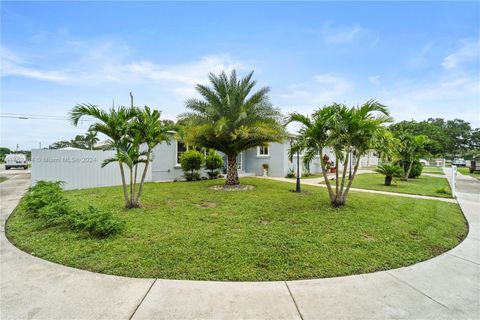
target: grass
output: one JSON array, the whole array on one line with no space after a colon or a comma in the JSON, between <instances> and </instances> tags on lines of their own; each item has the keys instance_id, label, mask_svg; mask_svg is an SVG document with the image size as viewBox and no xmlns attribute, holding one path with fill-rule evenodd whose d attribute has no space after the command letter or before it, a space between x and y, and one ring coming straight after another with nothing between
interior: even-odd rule
<instances>
[{"instance_id":1,"label":"grass","mask_svg":"<svg viewBox=\"0 0 480 320\"><path fill-rule=\"evenodd\" d=\"M386 186L384 183L385 176L378 173L367 173L361 174L355 176L352 186L354 188L373 190L393 192L429 196L451 198L451 190L446 178L421 175L419 178L411 179L407 181L403 181L398 178L396 180L397 183L392 182L391 186Z\"/></svg>"},{"instance_id":2,"label":"grass","mask_svg":"<svg viewBox=\"0 0 480 320\"><path fill-rule=\"evenodd\" d=\"M321 173L314 173L316 174L311 174L307 176L303 175L301 175L301 179L308 179L323 178L323 174ZM296 177L292 177L289 179L294 179L295 181Z\"/></svg>"},{"instance_id":3,"label":"grass","mask_svg":"<svg viewBox=\"0 0 480 320\"><path fill-rule=\"evenodd\" d=\"M425 173L441 174L445 174L443 172L443 168L439 167L434 167L424 166L422 172Z\"/></svg>"},{"instance_id":4,"label":"grass","mask_svg":"<svg viewBox=\"0 0 480 320\"><path fill-rule=\"evenodd\" d=\"M471 173L469 172L469 168L467 167L458 167L457 169L460 173L465 175L469 175L476 178L480 180L480 172L476 171L478 172Z\"/></svg>"},{"instance_id":5,"label":"grass","mask_svg":"<svg viewBox=\"0 0 480 320\"><path fill-rule=\"evenodd\" d=\"M6 177L0 177L0 183L4 182L5 181L9 179Z\"/></svg>"},{"instance_id":6,"label":"grass","mask_svg":"<svg viewBox=\"0 0 480 320\"><path fill-rule=\"evenodd\" d=\"M291 192L292 184L264 179L244 178L241 183L255 185L253 190L236 192L214 191L209 188L221 181L209 181L145 184L143 208L128 211L122 208L122 192L119 186L65 192L76 208L85 208L90 204L112 211L127 223L124 233L99 241L61 228L42 229L41 224L30 217L20 204L7 222L7 236L18 247L36 256L68 266L99 272L126 276L171 279L226 280L241 281L303 279L349 275L390 269L413 264L437 255L457 245L466 235L467 225L457 204L431 200L422 200L351 192L346 208L331 209L325 189L312 186L304 186L301 194Z\"/></svg>"}]
</instances>

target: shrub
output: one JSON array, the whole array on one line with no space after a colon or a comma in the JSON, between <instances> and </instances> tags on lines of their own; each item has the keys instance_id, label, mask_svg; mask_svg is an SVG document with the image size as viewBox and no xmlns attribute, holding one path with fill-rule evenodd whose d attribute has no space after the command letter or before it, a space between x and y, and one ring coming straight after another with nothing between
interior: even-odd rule
<instances>
[{"instance_id":1,"label":"shrub","mask_svg":"<svg viewBox=\"0 0 480 320\"><path fill-rule=\"evenodd\" d=\"M60 225L68 222L69 218L73 211L70 204L66 199L62 199L62 200L49 204L43 207L38 210L37 217L43 219L45 223L43 225L47 227L55 225Z\"/></svg>"},{"instance_id":2,"label":"shrub","mask_svg":"<svg viewBox=\"0 0 480 320\"><path fill-rule=\"evenodd\" d=\"M289 168L289 169L286 176L288 178L295 178L296 176L295 172L293 168Z\"/></svg>"},{"instance_id":3,"label":"shrub","mask_svg":"<svg viewBox=\"0 0 480 320\"><path fill-rule=\"evenodd\" d=\"M384 183L388 186L392 184L391 183L394 177L400 177L402 173L402 168L396 165L390 164L382 164L384 165L379 165L377 169L375 171L384 175L385 175L385 179Z\"/></svg>"},{"instance_id":4,"label":"shrub","mask_svg":"<svg viewBox=\"0 0 480 320\"><path fill-rule=\"evenodd\" d=\"M205 158L205 167L208 171L207 173L210 179L216 179L219 175L219 171L216 169L220 169L224 166L224 162L222 157L221 157L219 153L212 149L211 149L208 154Z\"/></svg>"},{"instance_id":5,"label":"shrub","mask_svg":"<svg viewBox=\"0 0 480 320\"><path fill-rule=\"evenodd\" d=\"M35 216L38 214L39 210L48 205L51 205L55 203L65 201L65 199L62 193L62 189L61 184L63 182L39 181L34 186L29 188L24 200L24 204L27 211Z\"/></svg>"},{"instance_id":6,"label":"shrub","mask_svg":"<svg viewBox=\"0 0 480 320\"><path fill-rule=\"evenodd\" d=\"M447 188L444 186L436 190L436 193L450 195L451 193L448 188Z\"/></svg>"},{"instance_id":7,"label":"shrub","mask_svg":"<svg viewBox=\"0 0 480 320\"><path fill-rule=\"evenodd\" d=\"M409 178L416 178L420 176L421 176L423 170L423 166L419 161L415 161L412 166L409 176Z\"/></svg>"},{"instance_id":8,"label":"shrub","mask_svg":"<svg viewBox=\"0 0 480 320\"><path fill-rule=\"evenodd\" d=\"M92 206L89 206L86 212L78 212L70 217L70 228L88 232L89 235L101 238L116 234L122 231L126 223L114 216L112 212L98 209Z\"/></svg>"},{"instance_id":9,"label":"shrub","mask_svg":"<svg viewBox=\"0 0 480 320\"><path fill-rule=\"evenodd\" d=\"M183 172L184 170L184 175L187 181L197 180L201 177L198 172L200 170L203 163L203 154L198 151L194 150L190 150L182 154L180 161Z\"/></svg>"}]
</instances>

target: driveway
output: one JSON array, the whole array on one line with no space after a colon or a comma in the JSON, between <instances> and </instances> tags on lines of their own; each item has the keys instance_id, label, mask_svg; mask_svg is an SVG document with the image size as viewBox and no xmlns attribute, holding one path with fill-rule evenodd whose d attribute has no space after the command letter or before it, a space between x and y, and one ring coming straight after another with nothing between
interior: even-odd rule
<instances>
[{"instance_id":1,"label":"driveway","mask_svg":"<svg viewBox=\"0 0 480 320\"><path fill-rule=\"evenodd\" d=\"M8 242L3 231L3 220L15 206L28 183L28 177L19 175L0 185L2 199L1 266L1 319L241 319L475 319L480 313L480 226L479 211L480 183L471 177L459 175L457 187L458 200L470 225L468 237L456 248L433 259L404 268L368 274L316 280L264 282L219 282L148 279L136 279L98 274L71 268L48 262L24 253Z\"/></svg>"}]
</instances>

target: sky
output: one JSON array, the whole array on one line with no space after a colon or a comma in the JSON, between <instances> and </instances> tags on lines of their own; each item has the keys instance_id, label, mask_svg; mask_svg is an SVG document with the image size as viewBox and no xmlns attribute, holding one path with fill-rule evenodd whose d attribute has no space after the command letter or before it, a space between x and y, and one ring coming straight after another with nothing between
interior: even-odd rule
<instances>
[{"instance_id":1,"label":"sky","mask_svg":"<svg viewBox=\"0 0 480 320\"><path fill-rule=\"evenodd\" d=\"M253 70L257 88L270 87L270 101L285 113L296 112L308 114L322 106L337 102L353 106L374 99L389 107L394 120L424 120L430 117L449 119L459 118L470 122L473 127L480 127L480 2L161 2L15 2L1 1L1 127L0 146L23 150L47 146L55 141L72 139L76 134L85 134L91 122L85 121L74 127L66 119L72 107L80 103L91 103L106 108L129 104L129 92L133 92L136 106L146 105L161 110L163 118L175 120L178 115L186 111L184 105L186 98L198 97L194 85L208 82L208 73L235 70L242 76ZM19 114L36 115L25 120L11 117Z\"/></svg>"}]
</instances>

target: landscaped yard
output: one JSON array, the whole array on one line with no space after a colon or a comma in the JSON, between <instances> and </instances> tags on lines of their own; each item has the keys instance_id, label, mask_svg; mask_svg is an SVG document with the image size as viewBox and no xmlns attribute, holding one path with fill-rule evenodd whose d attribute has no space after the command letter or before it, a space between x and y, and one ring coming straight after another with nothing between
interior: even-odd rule
<instances>
[{"instance_id":1,"label":"landscaped yard","mask_svg":"<svg viewBox=\"0 0 480 320\"><path fill-rule=\"evenodd\" d=\"M20 205L8 220L7 235L16 246L39 257L70 266L105 273L136 277L212 280L277 280L318 278L363 273L389 269L412 264L435 256L455 246L465 237L467 230L466 222L457 204L439 201L415 199L351 192L346 206L340 209L331 208L325 188L304 185L302 194L290 192L293 184L254 178L243 178L242 183L254 185L252 190L236 192L214 191L208 187L222 182L221 180L209 181L145 184L143 208L124 210L121 187L110 187L66 192L68 197L79 210L91 204L103 209L109 209L126 222L126 229L120 234L104 239L97 239L58 227L44 229L38 220L31 218Z\"/></svg>"},{"instance_id":2,"label":"landscaped yard","mask_svg":"<svg viewBox=\"0 0 480 320\"><path fill-rule=\"evenodd\" d=\"M418 178L410 179L407 181L403 181L398 178L396 180L397 183L392 182L391 186L386 186L384 183L385 176L378 173L367 173L356 175L353 182L352 187L355 188L402 193L451 198L451 190L446 178L427 176L423 175ZM448 193L443 193L444 191Z\"/></svg>"},{"instance_id":3,"label":"landscaped yard","mask_svg":"<svg viewBox=\"0 0 480 320\"><path fill-rule=\"evenodd\" d=\"M426 173L443 174L443 168L441 167L433 167L425 166L424 165L422 173Z\"/></svg>"},{"instance_id":4,"label":"landscaped yard","mask_svg":"<svg viewBox=\"0 0 480 320\"><path fill-rule=\"evenodd\" d=\"M470 173L468 167L459 167L457 168L460 173L465 175L469 175L478 179L480 179L480 173L478 172Z\"/></svg>"}]
</instances>

